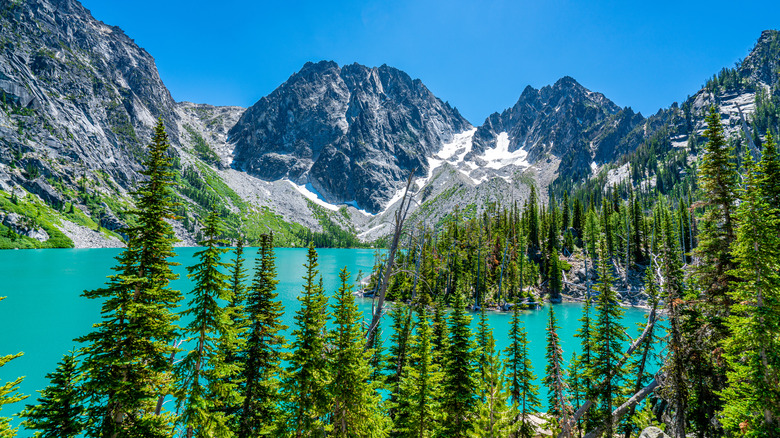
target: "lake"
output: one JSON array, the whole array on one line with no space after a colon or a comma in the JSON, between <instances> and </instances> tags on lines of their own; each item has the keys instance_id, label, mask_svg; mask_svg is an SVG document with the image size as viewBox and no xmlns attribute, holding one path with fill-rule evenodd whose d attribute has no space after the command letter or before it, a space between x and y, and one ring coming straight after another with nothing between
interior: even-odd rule
<instances>
[{"instance_id":1,"label":"lake","mask_svg":"<svg viewBox=\"0 0 780 438\"><path fill-rule=\"evenodd\" d=\"M9 416L20 411L25 403L34 403L38 391L48 384L45 374L52 372L63 355L78 345L73 339L90 331L91 325L99 321L100 303L80 297L83 290L94 289L104 285L121 249L47 249L43 250L0 250L0 296L8 297L0 303L0 356L23 351L24 355L0 368L0 385L21 376L25 376L20 390L31 397L18 404L5 406L0 415ZM307 249L276 248L279 296L285 307L284 324L293 326L294 312L300 308L297 296L301 288ZM319 266L327 293L331 295L338 286L338 271L346 266L355 278L360 270L367 276L374 263L374 251L369 249L320 249ZM536 311L523 311L523 317L529 336L534 371L540 378L545 366L545 332L548 316L547 309ZM573 337L579 326L577 319L581 317L581 304L565 303L555 306L565 360L569 360L573 351L579 351L579 340ZM173 283L173 287L187 293L193 285L186 276L185 266L194 264L193 255L199 248L177 248L176 261L182 264L174 269L181 277ZM490 312L489 317L498 350L508 346L508 334L511 312ZM625 308L624 324L629 334L636 337L635 323L646 321L643 309ZM359 298L358 303L366 318L370 318L371 300ZM256 248L246 248L247 267L254 267ZM472 326L476 329L478 314L473 314ZM20 429L19 437L32 435Z\"/></svg>"}]
</instances>

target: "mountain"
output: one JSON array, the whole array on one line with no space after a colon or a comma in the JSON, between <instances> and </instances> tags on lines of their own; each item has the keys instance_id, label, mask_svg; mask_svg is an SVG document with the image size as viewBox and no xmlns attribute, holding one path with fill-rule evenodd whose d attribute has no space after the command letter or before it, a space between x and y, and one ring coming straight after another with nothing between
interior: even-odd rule
<instances>
[{"instance_id":1,"label":"mountain","mask_svg":"<svg viewBox=\"0 0 780 438\"><path fill-rule=\"evenodd\" d=\"M231 237L242 231L251 239L271 228L282 246L304 244L311 231L324 232L319 241L348 243L352 234L368 241L388 234L405 179L414 169L412 220L436 226L458 211L461 216L475 215L489 205L525 202L532 185L544 196L632 179L667 191L693 170L702 139L704 112L713 103L719 104L727 133L738 141L747 131L748 147L758 150L766 130L776 131L780 115L780 33L765 30L747 57L734 68L723 68L694 94L647 117L616 105L602 94L587 89L568 76L538 90L527 86L513 106L491 115L479 126L472 126L457 110L431 93L420 80L389 66L338 65L330 60L307 64L271 93L249 108L174 101L159 76L153 57L118 28L98 21L76 0L0 1L0 247L121 245L119 231L131 218L124 213L132 205L129 193L140 178L145 146L158 119L162 119L169 134L176 171L180 219L173 226L183 245L194 245L205 213L215 208L226 220Z\"/></svg>"},{"instance_id":2,"label":"mountain","mask_svg":"<svg viewBox=\"0 0 780 438\"><path fill-rule=\"evenodd\" d=\"M500 113L495 113L488 117L475 133L472 154L483 153L486 149L494 148L501 134L507 133L510 151L521 149L526 150L529 163L534 163L552 156L561 160L568 175L579 178L589 173L592 161L605 162L636 147L642 139L641 135L630 135L634 129L645 120L642 116L633 112L630 108L620 108L602 94L588 90L571 77L563 77L554 84L537 90L529 86L525 89L514 106Z\"/></svg>"},{"instance_id":3,"label":"mountain","mask_svg":"<svg viewBox=\"0 0 780 438\"><path fill-rule=\"evenodd\" d=\"M428 170L426 159L455 134L471 127L458 111L436 97L417 79L387 65L371 68L357 64L340 67L334 62L322 61L317 63L308 63L278 88L249 108L230 131L230 142L235 145L233 166L268 180L287 178L298 184L311 186L326 201L333 204L350 203L373 214L380 211L412 171L421 176Z\"/></svg>"}]
</instances>

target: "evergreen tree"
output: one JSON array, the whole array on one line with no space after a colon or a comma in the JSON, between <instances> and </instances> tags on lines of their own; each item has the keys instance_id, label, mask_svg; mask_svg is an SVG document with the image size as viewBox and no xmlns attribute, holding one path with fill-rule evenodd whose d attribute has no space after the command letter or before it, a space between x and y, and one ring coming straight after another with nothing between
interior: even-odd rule
<instances>
[{"instance_id":1,"label":"evergreen tree","mask_svg":"<svg viewBox=\"0 0 780 438\"><path fill-rule=\"evenodd\" d=\"M594 413L597 420L605 425L605 436L612 436L614 426L611 419L613 408L619 399L619 389L623 374L622 370L617 366L622 357L622 343L627 340L623 327L620 322L623 312L612 286L614 278L607 260L607 251L605 239L599 239L599 246L598 280L597 287L598 296L596 302L597 317L592 338L593 342L592 375L604 381L595 392L599 402Z\"/></svg>"},{"instance_id":2,"label":"evergreen tree","mask_svg":"<svg viewBox=\"0 0 780 438\"><path fill-rule=\"evenodd\" d=\"M418 320L416 333L411 339L409 363L404 369L404 373L401 379L399 396L392 409L396 412L392 436L404 438L429 438L437 436L444 416L440 402L443 394L441 385L442 375L439 366L434 363L431 351L431 328L428 322L428 317L424 306L418 306L417 311Z\"/></svg>"},{"instance_id":3,"label":"evergreen tree","mask_svg":"<svg viewBox=\"0 0 780 438\"><path fill-rule=\"evenodd\" d=\"M281 364L285 340L281 332L288 328L281 323L284 308L275 291L277 283L272 234L262 234L260 240L253 281L247 295L246 305L247 317L250 323L248 329L243 335L245 339L241 356L243 360L242 378L243 382L243 398L238 437L269 437L276 436L275 427L281 413L279 406L280 400L280 381L283 375Z\"/></svg>"},{"instance_id":4,"label":"evergreen tree","mask_svg":"<svg viewBox=\"0 0 780 438\"><path fill-rule=\"evenodd\" d=\"M83 297L103 300L101 312L102 323L94 324L94 331L76 340L85 344L81 352L84 357L82 367L87 374L83 385L85 393L90 394L88 410L91 421L88 427L88 435L114 438L133 437L164 437L169 435L171 416L162 412L163 397L171 392L173 343L177 336L175 323L178 317L174 312L181 298L180 292L169 288L170 282L178 277L172 271L173 244L176 240L169 220L174 218L176 206L172 189L174 182L168 139L160 119L155 127L142 174L147 178L132 195L137 209L128 212L134 216L136 225L125 230L128 239L126 249L117 257L118 265L105 288L84 292Z\"/></svg>"},{"instance_id":5,"label":"evergreen tree","mask_svg":"<svg viewBox=\"0 0 780 438\"><path fill-rule=\"evenodd\" d=\"M283 387L283 402L286 420L283 434L298 437L325 436L326 416L330 408L330 396L327 390L330 380L325 352L326 346L324 336L328 315L326 307L326 300L319 276L316 250L311 245L308 251L304 281L304 289L298 298L301 303L301 309L296 312L295 321L296 327L293 333L294 340L291 346L287 375Z\"/></svg>"},{"instance_id":6,"label":"evergreen tree","mask_svg":"<svg viewBox=\"0 0 780 438\"><path fill-rule=\"evenodd\" d=\"M483 380L485 377L485 371L487 364L489 351L489 343L493 340L492 331L488 325L487 312L484 305L480 310L480 317L478 325L478 329L476 338L477 342L477 362L478 374Z\"/></svg>"},{"instance_id":7,"label":"evergreen tree","mask_svg":"<svg viewBox=\"0 0 780 438\"><path fill-rule=\"evenodd\" d=\"M765 197L768 206L778 212L780 212L780 157L775 140L771 133L767 133L766 139L764 145L761 160L759 164L760 181L761 191Z\"/></svg>"},{"instance_id":8,"label":"evergreen tree","mask_svg":"<svg viewBox=\"0 0 780 438\"><path fill-rule=\"evenodd\" d=\"M488 338L488 344L485 348L485 355L486 359L480 386L480 398L476 406L476 417L473 422L473 429L469 435L476 438L502 438L510 436L513 422L512 412L516 410L516 406L510 407L508 403L508 395L504 387L504 369L500 359L500 354L495 351L495 342L491 334Z\"/></svg>"},{"instance_id":9,"label":"evergreen tree","mask_svg":"<svg viewBox=\"0 0 780 438\"><path fill-rule=\"evenodd\" d=\"M369 366L371 373L369 380L371 382L378 388L385 388L385 376L383 371L386 367L386 362L384 352L381 323L381 322L375 327L376 335L368 346L368 350L370 353Z\"/></svg>"},{"instance_id":10,"label":"evergreen tree","mask_svg":"<svg viewBox=\"0 0 780 438\"><path fill-rule=\"evenodd\" d=\"M559 256L557 251L554 247L550 255L548 277L548 281L551 299L560 299L562 288L562 277Z\"/></svg>"},{"instance_id":11,"label":"evergreen tree","mask_svg":"<svg viewBox=\"0 0 780 438\"><path fill-rule=\"evenodd\" d=\"M734 267L730 251L730 247L735 238L735 231L733 213L735 202L737 181L738 177L734 160L734 150L726 142L717 107L712 106L706 119L707 127L703 135L709 139L699 165L699 180L705 212L700 224L699 244L696 253L700 259L695 269L698 284L707 303L705 310L712 324L714 342L719 342L725 335L725 321L731 301L727 294L728 285L733 279L728 272Z\"/></svg>"},{"instance_id":12,"label":"evergreen tree","mask_svg":"<svg viewBox=\"0 0 780 438\"><path fill-rule=\"evenodd\" d=\"M205 239L199 243L205 248L195 253L200 263L188 268L189 277L195 284L188 307L180 315L193 318L184 331L185 336L191 336L194 342L193 348L176 367L179 384L176 403L181 411L179 421L184 428L184 437L232 437L223 409L226 399L234 403L238 395L234 383L230 382L230 377L236 370L225 363L225 352L218 348L221 339L225 339L227 333L234 330L230 317L219 301L232 301L227 274L220 271L229 265L219 260L228 249L220 247L228 242L218 237L222 232L217 212L212 211L206 219L203 230Z\"/></svg>"},{"instance_id":13,"label":"evergreen tree","mask_svg":"<svg viewBox=\"0 0 780 438\"><path fill-rule=\"evenodd\" d=\"M391 335L388 359L386 364L388 372L386 382L386 386L390 392L391 407L396 402L400 392L400 385L403 374L408 361L408 345L411 335L412 328L411 319L412 315L410 306L401 305L393 307L390 313L392 328L393 331ZM392 407L390 413L391 417L395 415ZM434 352L434 362L437 356Z\"/></svg>"},{"instance_id":14,"label":"evergreen tree","mask_svg":"<svg viewBox=\"0 0 780 438\"><path fill-rule=\"evenodd\" d=\"M580 339L580 344L582 353L577 357L576 364L573 368L577 368L581 385L580 391L585 399L592 399L594 395L594 389L593 385L599 377L594 375L592 368L593 362L593 334L595 330L591 316L591 299L587 296L582 309L582 316L579 320L582 325L577 331L574 336ZM595 424L591 416L586 413L584 417L585 430L592 430ZM573 376L572 379L576 380Z\"/></svg>"},{"instance_id":15,"label":"evergreen tree","mask_svg":"<svg viewBox=\"0 0 780 438\"><path fill-rule=\"evenodd\" d=\"M235 387L239 394L243 394L245 390L243 382L243 367L246 357L244 353L245 349L246 333L249 323L245 309L247 294L246 278L248 277L247 270L244 266L245 260L243 255L244 249L244 239L240 236L236 243L233 260L229 267L230 294L231 298L224 312L230 319L232 329L221 333L218 348L225 356L225 368L231 371L225 377L223 384ZM242 396L224 400L223 411L228 419L231 430L237 431L239 427L239 414L243 404Z\"/></svg>"},{"instance_id":16,"label":"evergreen tree","mask_svg":"<svg viewBox=\"0 0 780 438\"><path fill-rule=\"evenodd\" d=\"M527 336L525 329L521 324L519 313L519 305L515 304L509 332L510 344L505 351L506 359L507 378L509 383L509 391L511 403L519 412L519 425L516 429L520 437L531 438L535 432L529 416L537 412L540 407L540 401L538 397L538 387L533 382L537 379L534 374L529 352Z\"/></svg>"},{"instance_id":17,"label":"evergreen tree","mask_svg":"<svg viewBox=\"0 0 780 438\"><path fill-rule=\"evenodd\" d=\"M567 425L570 408L565 396L567 389L565 371L563 364L562 351L557 332L559 328L556 321L552 303L549 307L549 317L547 329L547 340L546 355L547 361L543 383L547 387L548 393L548 413L552 418L554 425ZM557 430L557 426L553 427Z\"/></svg>"},{"instance_id":18,"label":"evergreen tree","mask_svg":"<svg viewBox=\"0 0 780 438\"><path fill-rule=\"evenodd\" d=\"M540 228L539 224L538 201L535 185L531 185L529 199L525 213L527 213L527 225L529 246L534 250L538 250L540 248L539 229Z\"/></svg>"},{"instance_id":19,"label":"evergreen tree","mask_svg":"<svg viewBox=\"0 0 780 438\"><path fill-rule=\"evenodd\" d=\"M727 375L729 384L721 393L724 402L723 421L726 430L735 435L754 437L780 436L780 273L777 269L780 265L780 220L777 209L770 205L771 197L762 191L762 177L747 156L747 172L737 215L740 225L733 251L737 267L732 273L738 280L729 291L734 303L727 325L733 335L725 340L725 355L730 367Z\"/></svg>"},{"instance_id":20,"label":"evergreen tree","mask_svg":"<svg viewBox=\"0 0 780 438\"><path fill-rule=\"evenodd\" d=\"M432 333L433 361L442 367L446 358L446 353L449 347L449 338L444 310L444 306L441 300L436 300L433 305Z\"/></svg>"},{"instance_id":21,"label":"evergreen tree","mask_svg":"<svg viewBox=\"0 0 780 438\"><path fill-rule=\"evenodd\" d=\"M6 383L0 386L0 411L4 405L11 404L21 401L29 397L18 392L18 388L24 377L20 377L12 381ZM5 438L15 437L17 429L10 426L10 418L6 417L0 417L0 437ZM16 354L0 356L0 369L9 362L23 355L21 352ZM0 297L0 301L4 300L7 297Z\"/></svg>"},{"instance_id":22,"label":"evergreen tree","mask_svg":"<svg viewBox=\"0 0 780 438\"><path fill-rule=\"evenodd\" d=\"M444 376L443 384L444 392L442 402L442 407L447 416L444 425L444 433L452 437L463 437L468 433L469 418L474 411L476 401L475 392L475 381L474 354L469 325L471 319L466 313L462 295L457 294L450 316L449 325L450 335L446 361L443 368Z\"/></svg>"},{"instance_id":23,"label":"evergreen tree","mask_svg":"<svg viewBox=\"0 0 780 438\"><path fill-rule=\"evenodd\" d=\"M36 430L35 437L46 438L74 438L80 435L86 427L86 412L83 403L84 396L81 390L79 382L81 378L74 352L70 352L70 354L64 355L54 372L46 375L51 384L41 391L36 405L27 405L21 415L25 420L22 425L29 430Z\"/></svg>"},{"instance_id":24,"label":"evergreen tree","mask_svg":"<svg viewBox=\"0 0 780 438\"><path fill-rule=\"evenodd\" d=\"M364 353L361 325L361 316L358 310L349 280L349 274L344 267L339 274L340 286L335 295L335 304L333 305L334 327L330 334L329 361L331 365L331 379L329 383L329 391L332 404L330 419L332 427L331 437L382 437L385 431L384 418L379 410L380 398L373 385L369 382L371 371L368 364L368 355Z\"/></svg>"}]
</instances>

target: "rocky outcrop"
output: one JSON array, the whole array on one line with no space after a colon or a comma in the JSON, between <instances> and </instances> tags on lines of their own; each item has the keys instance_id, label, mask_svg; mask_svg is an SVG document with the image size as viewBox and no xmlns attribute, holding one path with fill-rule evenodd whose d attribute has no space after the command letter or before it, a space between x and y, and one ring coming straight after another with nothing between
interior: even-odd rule
<instances>
[{"instance_id":1,"label":"rocky outcrop","mask_svg":"<svg viewBox=\"0 0 780 438\"><path fill-rule=\"evenodd\" d=\"M47 241L50 236L44 229L32 222L32 220L24 216L14 213L10 213L4 214L0 212L0 223L11 229L14 233L38 240L38 241L43 242Z\"/></svg>"},{"instance_id":2,"label":"rocky outcrop","mask_svg":"<svg viewBox=\"0 0 780 438\"><path fill-rule=\"evenodd\" d=\"M428 171L427 158L456 134L471 126L455 109L434 96L419 80L410 78L405 72L385 66L371 68L356 64L340 67L334 62L323 61L318 63L308 63L273 92L248 109L229 133L229 141L235 145L233 166L268 180L287 178L299 184L308 184L330 203L352 203L371 212L379 211L413 169L420 177Z\"/></svg>"},{"instance_id":3,"label":"rocky outcrop","mask_svg":"<svg viewBox=\"0 0 780 438\"><path fill-rule=\"evenodd\" d=\"M469 157L475 157L487 150L495 147L501 133L508 133L510 152L520 149L527 151L529 162L534 163L553 155L560 159L566 174L576 180L588 174L593 161L607 161L638 146L643 137L639 135L630 135L645 119L628 108L620 108L602 94L588 90L571 77L564 77L551 86L546 86L538 90L528 86L523 92L515 105L501 113L493 113L477 130L474 136L474 145Z\"/></svg>"},{"instance_id":4,"label":"rocky outcrop","mask_svg":"<svg viewBox=\"0 0 780 438\"><path fill-rule=\"evenodd\" d=\"M31 0L23 2L7 1L0 3L0 121L0 161L17 164L21 169L32 165L40 175L56 179L66 186L75 187L77 177L92 179L92 173L97 171L120 186L128 189L139 176L141 149L150 137L152 128L158 118L163 118L172 142L178 143L179 135L174 101L160 79L153 58L116 27L95 20L81 4L74 0ZM24 186L48 200L60 201L49 189L38 182Z\"/></svg>"},{"instance_id":5,"label":"rocky outcrop","mask_svg":"<svg viewBox=\"0 0 780 438\"><path fill-rule=\"evenodd\" d=\"M653 426L654 427L648 427L643 430L639 436L639 438L671 438L669 435L665 434L662 430L658 428Z\"/></svg>"}]
</instances>

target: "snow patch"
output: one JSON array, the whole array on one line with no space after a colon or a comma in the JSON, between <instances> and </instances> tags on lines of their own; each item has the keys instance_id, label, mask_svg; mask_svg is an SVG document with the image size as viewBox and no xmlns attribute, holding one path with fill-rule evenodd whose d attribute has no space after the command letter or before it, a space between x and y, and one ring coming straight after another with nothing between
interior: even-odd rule
<instances>
[{"instance_id":1,"label":"snow patch","mask_svg":"<svg viewBox=\"0 0 780 438\"><path fill-rule=\"evenodd\" d=\"M493 169L500 169L509 165L514 165L520 167L531 167L527 159L528 152L522 149L511 152L509 150L509 140L508 133L503 132L498 135L495 148L485 150L484 154L480 158L488 163L484 166Z\"/></svg>"},{"instance_id":2,"label":"snow patch","mask_svg":"<svg viewBox=\"0 0 780 438\"><path fill-rule=\"evenodd\" d=\"M332 211L338 211L339 207L333 204L326 202L320 194L315 190L309 182L305 185L300 185L296 184L290 180L285 178L284 180L286 181L291 185L300 193L305 197L316 204L325 208Z\"/></svg>"},{"instance_id":3,"label":"snow patch","mask_svg":"<svg viewBox=\"0 0 780 438\"><path fill-rule=\"evenodd\" d=\"M375 231L388 225L390 225L386 223L382 223L373 227L368 230L365 231L358 234L357 233L357 237L362 239L362 238Z\"/></svg>"}]
</instances>

